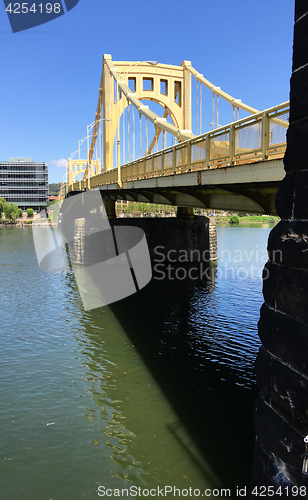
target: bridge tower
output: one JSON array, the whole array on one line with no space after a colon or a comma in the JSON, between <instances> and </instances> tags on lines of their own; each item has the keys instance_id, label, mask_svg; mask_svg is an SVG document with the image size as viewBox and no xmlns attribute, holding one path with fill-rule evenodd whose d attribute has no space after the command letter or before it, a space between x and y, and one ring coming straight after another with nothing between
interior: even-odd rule
<instances>
[{"instance_id":1,"label":"bridge tower","mask_svg":"<svg viewBox=\"0 0 308 500\"><path fill-rule=\"evenodd\" d=\"M109 171L126 164L126 150L130 161L131 143L133 147L133 160L149 156L153 151L154 146L163 150L167 149L166 133L173 137L180 143L202 135L202 123L211 123L213 130L222 128L219 112L219 98L229 104L233 115L226 123L235 122L236 114L239 121L239 111L253 115L259 112L256 109L231 96L205 78L204 76L191 66L191 62L184 60L180 66L159 63L155 61L131 62L127 61L113 62L111 55L105 54L103 58L98 100L94 122L87 126L87 136L79 141L79 149L68 159L67 184L71 187L79 175L79 190L90 187L90 178L105 171ZM231 139L230 156L234 156L236 144L240 143L240 131L235 131L236 137ZM206 169L209 165L210 151L217 146L211 137L206 150ZM80 159L81 144L87 139L87 159ZM206 93L206 100L212 100L212 106L204 103L202 96L203 87ZM117 183L121 189L122 177L119 167ZM180 150L181 164L185 164L185 152ZM200 154L203 147L200 142L194 152ZM148 136L148 122L153 136L152 140ZM196 96L192 100L192 89L196 89ZM73 159L73 155L79 152L78 160ZM142 141L142 131L145 127L145 137ZM192 102L197 106L192 113ZM157 105L164 110L156 112ZM204 122L202 107L206 110ZM196 123L192 126L192 118L196 119ZM213 107L212 117L208 112ZM93 158L96 147L96 159ZM142 126L142 116L145 120ZM91 136L91 145L88 144ZM138 152L134 151L137 145ZM222 121L226 121L225 115ZM265 148L262 154L266 154Z\"/></svg>"},{"instance_id":2,"label":"bridge tower","mask_svg":"<svg viewBox=\"0 0 308 500\"><path fill-rule=\"evenodd\" d=\"M185 130L191 134L191 73L187 67L192 65L190 61L183 61L181 66L159 64L153 61L145 62L112 62L111 55L105 54L103 58L103 65L98 107L95 119L100 120L102 107L103 111L104 164L104 171L113 168L113 147L121 116L130 103L128 97L140 101L146 100L153 101L161 105L165 111L160 121L167 121L167 117L170 116L173 124L177 129ZM156 127L155 135L145 154L149 154L162 130L161 128ZM128 86L129 94L124 95L118 84ZM150 108L145 105L139 105L137 108L141 117L142 112Z\"/></svg>"}]
</instances>

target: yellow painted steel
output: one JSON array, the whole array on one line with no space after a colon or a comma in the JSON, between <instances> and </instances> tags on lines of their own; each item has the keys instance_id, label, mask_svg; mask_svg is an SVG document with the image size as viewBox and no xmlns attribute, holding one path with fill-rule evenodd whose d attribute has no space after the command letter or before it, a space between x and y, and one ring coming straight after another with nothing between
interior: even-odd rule
<instances>
[{"instance_id":1,"label":"yellow painted steel","mask_svg":"<svg viewBox=\"0 0 308 500\"><path fill-rule=\"evenodd\" d=\"M257 162L283 158L286 146L285 133L288 123L287 119L289 112L289 101L279 105L206 133L139 159L121 166L121 176L122 182L193 171L201 171L207 169L226 168L238 165L251 165L253 169L253 164ZM118 184L118 169L114 168L103 172L90 178L89 186L85 179L81 182L69 183L68 191L95 187L108 184ZM248 136L250 143L255 142L254 147L249 147L244 143Z\"/></svg>"},{"instance_id":2,"label":"yellow painted steel","mask_svg":"<svg viewBox=\"0 0 308 500\"><path fill-rule=\"evenodd\" d=\"M81 178L84 174L87 169L88 164L87 159L76 159L68 158L68 185L71 185L75 181L77 176L80 175L79 183L81 188ZM92 160L90 166L90 172L91 176L98 174L101 170L101 165L99 160Z\"/></svg>"},{"instance_id":3,"label":"yellow painted steel","mask_svg":"<svg viewBox=\"0 0 308 500\"><path fill-rule=\"evenodd\" d=\"M181 67L153 62L113 62L110 54L104 54L97 107L93 127L91 144L88 148L87 160L80 159L80 140L79 149L79 159L68 158L68 190L89 188L102 184L117 183L120 188L124 180L137 179L194 169L214 168L252 162L282 154L285 147L285 140L273 146L271 139L273 127L288 128L288 122L285 118L288 108L288 102L262 112L241 102L214 85L190 65L191 61L183 61ZM199 136L194 136L191 130L191 76L211 90L214 96L221 97L232 105L234 117L236 108L252 114L252 116L215 129ZM129 105L137 109L139 114L154 124L155 133L144 158L128 163L121 162L119 130L120 118ZM156 153L151 152L161 132L168 132L178 140L179 144ZM100 123L103 130L103 158L96 161L93 157ZM143 104L144 100L156 102L164 108L163 117L159 116ZM243 143L242 137L247 133L251 135L253 142L258 136L258 143L252 146ZM117 141L117 168L114 168L113 152L115 140ZM166 121L169 115L173 123ZM90 141L88 130L86 140ZM256 126L261 133L256 134Z\"/></svg>"}]
</instances>

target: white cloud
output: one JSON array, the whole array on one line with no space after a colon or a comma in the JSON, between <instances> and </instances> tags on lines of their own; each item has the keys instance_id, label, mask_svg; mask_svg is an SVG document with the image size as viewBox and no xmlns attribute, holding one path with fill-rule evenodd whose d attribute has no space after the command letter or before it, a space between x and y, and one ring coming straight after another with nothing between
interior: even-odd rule
<instances>
[{"instance_id":1,"label":"white cloud","mask_svg":"<svg viewBox=\"0 0 308 500\"><path fill-rule=\"evenodd\" d=\"M67 159L62 158L58 160L55 160L51 161L52 165L55 167L66 168L68 163Z\"/></svg>"}]
</instances>

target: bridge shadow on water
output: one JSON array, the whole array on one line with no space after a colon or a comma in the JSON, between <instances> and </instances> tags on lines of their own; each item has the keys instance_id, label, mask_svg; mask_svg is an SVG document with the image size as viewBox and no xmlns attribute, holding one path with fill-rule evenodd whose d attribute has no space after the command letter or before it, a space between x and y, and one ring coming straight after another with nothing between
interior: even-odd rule
<instances>
[{"instance_id":1,"label":"bridge shadow on water","mask_svg":"<svg viewBox=\"0 0 308 500\"><path fill-rule=\"evenodd\" d=\"M239 377L231 362L227 363L213 352L211 343L217 326L215 316L210 314L215 300L215 280L216 264L211 264L208 269L213 273L211 278L194 281L188 279L153 279L144 289L129 297L110 306L117 319L133 344L138 351L178 416L180 423L186 428L199 450L221 482L222 487L234 490L237 486L249 488L254 439L253 420L253 404L258 390L254 382L253 366L250 366L250 384L239 383ZM226 323L223 328L225 338L231 335ZM177 439L182 440L175 427L170 429ZM195 467L202 467L195 458ZM200 323L205 326L200 329Z\"/></svg>"}]
</instances>

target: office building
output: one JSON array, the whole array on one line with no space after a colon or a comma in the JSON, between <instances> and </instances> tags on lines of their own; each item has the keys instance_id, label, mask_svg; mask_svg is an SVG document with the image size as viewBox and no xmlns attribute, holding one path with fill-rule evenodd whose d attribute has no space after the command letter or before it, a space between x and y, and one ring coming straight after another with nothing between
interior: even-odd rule
<instances>
[{"instance_id":1,"label":"office building","mask_svg":"<svg viewBox=\"0 0 308 500\"><path fill-rule=\"evenodd\" d=\"M32 207L36 212L43 210L46 206L48 201L48 167L45 162L34 162L32 158L11 158L7 161L0 161L0 197L5 198L7 202L15 203L20 209L25 210Z\"/></svg>"}]
</instances>

